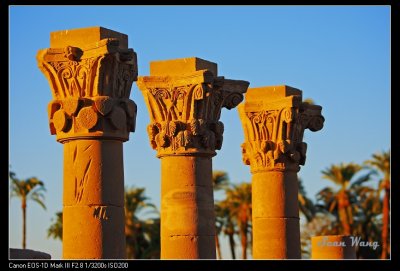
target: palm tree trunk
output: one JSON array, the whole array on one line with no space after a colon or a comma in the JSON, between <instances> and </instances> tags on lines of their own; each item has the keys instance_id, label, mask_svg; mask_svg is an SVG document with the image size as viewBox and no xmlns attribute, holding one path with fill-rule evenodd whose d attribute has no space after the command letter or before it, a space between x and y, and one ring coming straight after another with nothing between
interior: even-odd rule
<instances>
[{"instance_id":1,"label":"palm tree trunk","mask_svg":"<svg viewBox=\"0 0 400 271\"><path fill-rule=\"evenodd\" d=\"M253 233L251 228L251 231L249 235L250 237L250 252L252 256L253 254ZM252 227L251 224L250 227Z\"/></svg>"},{"instance_id":2,"label":"palm tree trunk","mask_svg":"<svg viewBox=\"0 0 400 271\"><path fill-rule=\"evenodd\" d=\"M235 252L235 245L233 233L229 233L229 241L231 253L232 255L232 259L236 259Z\"/></svg>"},{"instance_id":3,"label":"palm tree trunk","mask_svg":"<svg viewBox=\"0 0 400 271\"><path fill-rule=\"evenodd\" d=\"M242 253L242 257L243 259L247 259L247 230L246 231L247 225L246 228L242 229L241 237Z\"/></svg>"},{"instance_id":4,"label":"palm tree trunk","mask_svg":"<svg viewBox=\"0 0 400 271\"><path fill-rule=\"evenodd\" d=\"M216 246L217 250L217 257L218 259L222 259L220 244L218 234L216 234L215 237Z\"/></svg>"},{"instance_id":5,"label":"palm tree trunk","mask_svg":"<svg viewBox=\"0 0 400 271\"><path fill-rule=\"evenodd\" d=\"M24 197L22 200L22 216L23 214L22 221L23 225L22 242L22 248L25 249L26 249L26 200Z\"/></svg>"},{"instance_id":6,"label":"palm tree trunk","mask_svg":"<svg viewBox=\"0 0 400 271\"><path fill-rule=\"evenodd\" d=\"M346 235L350 235L351 233L351 229L347 212L347 207L349 206L348 199L348 198L343 187L342 189L338 194L338 199L337 197L338 205L338 213L340 222L343 228L343 232L342 234Z\"/></svg>"},{"instance_id":7,"label":"palm tree trunk","mask_svg":"<svg viewBox=\"0 0 400 271\"><path fill-rule=\"evenodd\" d=\"M338 209L340 224L342 224L343 230L343 234L346 235L350 235L351 230L350 228L349 219L348 221L347 211L345 206L340 206L340 202L339 205L339 211Z\"/></svg>"},{"instance_id":8,"label":"palm tree trunk","mask_svg":"<svg viewBox=\"0 0 400 271\"><path fill-rule=\"evenodd\" d=\"M342 223L343 229L343 234L346 235L350 235L350 230L351 232L350 226L348 222L346 210L345 208L340 208L339 214L341 225Z\"/></svg>"},{"instance_id":9,"label":"palm tree trunk","mask_svg":"<svg viewBox=\"0 0 400 271\"><path fill-rule=\"evenodd\" d=\"M389 223L389 202L390 192L390 188L385 188L385 194L383 200L383 220L382 239L382 250L381 259L386 259L388 255L388 249Z\"/></svg>"}]
</instances>

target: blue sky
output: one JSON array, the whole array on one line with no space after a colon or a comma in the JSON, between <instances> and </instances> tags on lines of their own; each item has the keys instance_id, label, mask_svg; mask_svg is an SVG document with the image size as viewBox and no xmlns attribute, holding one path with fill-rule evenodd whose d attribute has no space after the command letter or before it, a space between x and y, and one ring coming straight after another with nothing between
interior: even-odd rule
<instances>
[{"instance_id":1,"label":"blue sky","mask_svg":"<svg viewBox=\"0 0 400 271\"><path fill-rule=\"evenodd\" d=\"M318 104L323 106L323 114L326 120L324 129L316 133L306 131L304 141L308 143L307 160L299 174L304 181L308 194L311 198L322 188L331 184L321 178L321 171L333 163L348 162L361 163L377 151L386 150L390 147L390 82L391 78L390 61L390 6L288 6L171 6L10 6L9 33L10 52L9 57L9 163L19 178L37 177L44 181L47 188L46 199L47 211L42 210L36 203L28 203L27 248L48 252L55 258L61 258L61 242L45 238L54 213L62 209L62 172L63 146L51 136L48 128L47 105L52 98L48 82L38 69L35 57L38 50L49 47L50 32L60 30L93 26L101 26L127 34L129 38L129 47L134 49L138 55L139 75L149 75L149 61L196 56L217 63L219 75L232 79L248 80L252 87L284 84L301 89L305 98L311 98ZM146 194L159 207L160 183L160 162L149 145L146 130L149 119L147 110L140 92L134 83L130 97L138 104L137 130L124 145L125 185L130 186L146 187ZM232 182L251 181L250 169L242 163L240 145L243 141L243 134L237 110L224 110L221 119L225 125L223 148L213 160L213 168L227 171ZM10 199L9 246L17 248L21 247L22 215L18 199ZM228 251L223 250L224 257L229 257Z\"/></svg>"}]
</instances>

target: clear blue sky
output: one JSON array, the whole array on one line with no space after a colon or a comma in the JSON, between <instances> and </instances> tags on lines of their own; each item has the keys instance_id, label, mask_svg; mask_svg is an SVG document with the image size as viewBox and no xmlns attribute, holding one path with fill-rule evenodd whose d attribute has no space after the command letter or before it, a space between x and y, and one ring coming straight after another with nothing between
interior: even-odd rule
<instances>
[{"instance_id":1,"label":"clear blue sky","mask_svg":"<svg viewBox=\"0 0 400 271\"><path fill-rule=\"evenodd\" d=\"M38 68L35 57L38 50L49 47L49 36L51 31L93 26L101 26L127 34L129 38L129 46L138 53L139 75L149 75L149 61L195 56L218 63L219 74L231 79L248 80L251 87L286 84L303 90L303 97L310 98L323 107L323 114L326 120L324 129L318 133L305 132L305 140L308 144L307 160L299 175L304 181L308 195L312 198L321 188L331 184L321 178L321 171L333 163L346 162L361 163L377 151L387 150L390 146L390 6L239 6L176 6L170 7L125 6L10 6L10 46L9 109L10 114L9 137L9 163L19 178L38 177L45 182L47 189L46 198L47 212L34 203L28 203L27 248L50 252L53 258L61 258L61 242L45 238L54 213L62 209L62 172L63 146L51 136L48 128L47 105L52 98L48 82ZM146 129L149 119L143 99L135 83L130 96L138 105L137 130L124 145L125 182L127 186L146 187L146 194L159 206L160 182L160 164L149 144ZM242 163L240 144L244 139L236 108L230 111L224 109L221 118L225 125L223 148L213 160L213 168L227 171L232 182L250 181L249 168ZM19 200L10 199L9 246L16 248L21 248L22 217ZM224 257L229 257L228 251L224 250Z\"/></svg>"}]
</instances>

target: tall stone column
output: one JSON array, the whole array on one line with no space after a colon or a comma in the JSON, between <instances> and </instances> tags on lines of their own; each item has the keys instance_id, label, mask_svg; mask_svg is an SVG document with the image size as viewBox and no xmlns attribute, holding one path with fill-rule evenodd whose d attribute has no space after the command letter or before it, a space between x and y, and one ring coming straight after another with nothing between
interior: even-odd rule
<instances>
[{"instance_id":1,"label":"tall stone column","mask_svg":"<svg viewBox=\"0 0 400 271\"><path fill-rule=\"evenodd\" d=\"M64 145L63 231L63 259L102 259L126 258L124 226L124 188L123 151L122 142L129 140L129 133L134 131L137 108L135 103L129 99L132 84L137 78L137 69L136 54L132 49L128 49L128 39L127 35L100 27L93 27L52 32L50 36L50 48L41 50L37 54L38 66L49 81L53 99L48 106L49 125L51 134L56 136L57 141Z\"/></svg>"},{"instance_id":2,"label":"tall stone column","mask_svg":"<svg viewBox=\"0 0 400 271\"><path fill-rule=\"evenodd\" d=\"M300 169L299 165L305 165L307 144L303 140L304 130L308 128L312 131L317 131L323 128L324 119L321 113L323 107L302 102L302 91L286 86L268 86L270 87L250 88L245 96L245 103L241 104L238 109L244 132L245 141L242 145L243 162L250 167L252 175L253 259L294 259L301 258L298 198L298 184L297 173Z\"/></svg>"},{"instance_id":3,"label":"tall stone column","mask_svg":"<svg viewBox=\"0 0 400 271\"><path fill-rule=\"evenodd\" d=\"M137 83L144 97L150 116L148 131L151 147L157 151L157 157L161 159L161 259L216 259L215 236L215 222L212 177L212 157L216 155L215 150L221 149L223 137L224 125L219 121L222 107L233 108L241 102L249 84L245 81L236 81L217 76L217 64L197 58L186 58L173 60L150 62L150 76L139 77Z\"/></svg>"}]
</instances>

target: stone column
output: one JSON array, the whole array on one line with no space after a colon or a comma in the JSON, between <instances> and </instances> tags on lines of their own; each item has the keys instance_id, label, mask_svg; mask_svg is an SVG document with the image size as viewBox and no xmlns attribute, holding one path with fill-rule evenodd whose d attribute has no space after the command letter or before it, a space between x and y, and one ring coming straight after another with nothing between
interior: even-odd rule
<instances>
[{"instance_id":1,"label":"stone column","mask_svg":"<svg viewBox=\"0 0 400 271\"><path fill-rule=\"evenodd\" d=\"M63 259L83 259L126 258L124 226L124 199L123 142L129 140L129 133L134 131L137 108L135 103L129 99L132 84L137 78L136 54L132 49L128 49L128 39L127 35L100 27L93 27L52 32L50 36L50 48L41 50L37 54L38 66L49 81L53 99L48 106L49 125L51 134L56 136L57 141L64 145L63 231Z\"/></svg>"},{"instance_id":2,"label":"stone column","mask_svg":"<svg viewBox=\"0 0 400 271\"><path fill-rule=\"evenodd\" d=\"M241 104L238 109L244 132L245 141L242 145L243 162L250 167L252 175L252 206L253 240L253 259L294 259L301 258L298 198L298 184L297 173L300 169L299 165L305 164L307 144L303 140L304 129L315 131L322 130L324 119L321 115L322 106L312 105L302 101L302 91L286 86L269 86L271 87L250 88L245 96L245 103Z\"/></svg>"},{"instance_id":3,"label":"stone column","mask_svg":"<svg viewBox=\"0 0 400 271\"><path fill-rule=\"evenodd\" d=\"M186 58L173 60L150 62L150 76L139 77L137 83L144 97L150 116L148 131L151 147L157 151L157 157L161 159L161 259L216 259L215 236L215 222L212 177L212 157L216 155L215 150L221 149L223 137L224 125L219 121L222 107L233 108L241 102L249 84L245 81L237 81L225 79L217 75L217 64L197 58Z\"/></svg>"},{"instance_id":4,"label":"stone column","mask_svg":"<svg viewBox=\"0 0 400 271\"><path fill-rule=\"evenodd\" d=\"M340 235L330 235L328 236L318 236L312 237L312 253L311 258L314 259L356 259L356 255L355 246L352 245L352 241L350 236Z\"/></svg>"}]
</instances>

